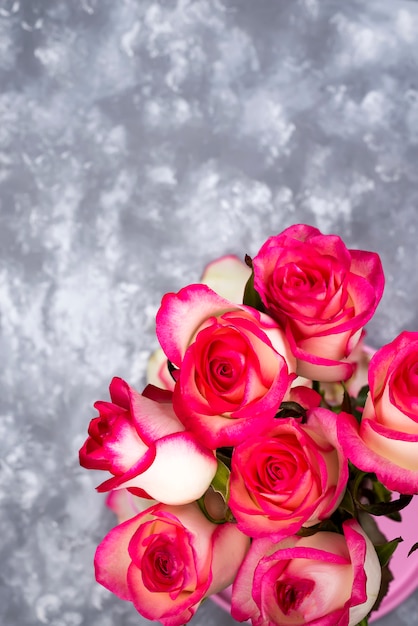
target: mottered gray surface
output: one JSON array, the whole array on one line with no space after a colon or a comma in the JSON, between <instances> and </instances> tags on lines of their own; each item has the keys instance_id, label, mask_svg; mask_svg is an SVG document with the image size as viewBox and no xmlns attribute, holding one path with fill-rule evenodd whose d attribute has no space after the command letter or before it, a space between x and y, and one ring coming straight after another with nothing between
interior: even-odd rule
<instances>
[{"instance_id":1,"label":"mottered gray surface","mask_svg":"<svg viewBox=\"0 0 418 626\"><path fill-rule=\"evenodd\" d=\"M384 298L368 330L370 343L376 347L391 340L403 329L418 330L417 214L418 196L418 3L412 0L291 0L117 0L2 0L0 6L0 303L1 310L0 369L0 625L5 626L133 626L147 623L132 607L95 584L92 562L95 547L115 522L94 489L101 477L78 467L77 451L83 442L95 399L106 399L108 382L116 374L142 390L146 360L156 345L154 319L162 294L197 280L206 262L224 253L255 254L264 240L294 222L306 222L342 236L348 246L380 252L387 278ZM377 623L381 626L418 624L418 593ZM211 602L205 602L192 622L196 626L234 624L233 620Z\"/></svg>"}]
</instances>

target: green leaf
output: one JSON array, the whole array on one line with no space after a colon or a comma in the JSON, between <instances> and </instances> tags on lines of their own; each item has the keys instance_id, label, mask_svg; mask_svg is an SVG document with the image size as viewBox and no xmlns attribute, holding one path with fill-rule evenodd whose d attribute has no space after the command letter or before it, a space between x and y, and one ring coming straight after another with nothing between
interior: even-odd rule
<instances>
[{"instance_id":1,"label":"green leaf","mask_svg":"<svg viewBox=\"0 0 418 626\"><path fill-rule=\"evenodd\" d=\"M341 502L338 508L345 512L349 513L351 518L352 517L356 517L356 509L354 501L352 495L348 489L347 489Z\"/></svg>"},{"instance_id":2,"label":"green leaf","mask_svg":"<svg viewBox=\"0 0 418 626\"><path fill-rule=\"evenodd\" d=\"M401 495L399 499L394 501L387 502L383 502L372 504L364 504L360 502L356 502L357 506L362 510L372 514L376 516L387 516L399 511L406 507L411 501L413 496L405 495Z\"/></svg>"},{"instance_id":3,"label":"green leaf","mask_svg":"<svg viewBox=\"0 0 418 626\"><path fill-rule=\"evenodd\" d=\"M407 556L409 557L410 555L418 549L418 543L415 543L411 548L409 551Z\"/></svg>"},{"instance_id":4,"label":"green leaf","mask_svg":"<svg viewBox=\"0 0 418 626\"><path fill-rule=\"evenodd\" d=\"M401 537L399 537L383 544L379 545L375 545L376 552L377 554L382 568L386 566L389 562L393 554L397 547L403 540Z\"/></svg>"},{"instance_id":5,"label":"green leaf","mask_svg":"<svg viewBox=\"0 0 418 626\"><path fill-rule=\"evenodd\" d=\"M402 518L399 512L398 511L394 511L396 512L386 514L386 517L396 522L401 522L402 520Z\"/></svg>"},{"instance_id":6,"label":"green leaf","mask_svg":"<svg viewBox=\"0 0 418 626\"><path fill-rule=\"evenodd\" d=\"M355 401L356 405L359 406L364 407L369 391L369 385L364 385L360 390Z\"/></svg>"},{"instance_id":7,"label":"green leaf","mask_svg":"<svg viewBox=\"0 0 418 626\"><path fill-rule=\"evenodd\" d=\"M356 626L368 626L368 618L366 617L362 619Z\"/></svg>"},{"instance_id":8,"label":"green leaf","mask_svg":"<svg viewBox=\"0 0 418 626\"><path fill-rule=\"evenodd\" d=\"M364 479L368 476L373 476L373 475L363 471L359 470L351 465L351 472L353 475L353 481L351 487L351 492L356 503L360 500L359 491L362 485Z\"/></svg>"},{"instance_id":9,"label":"green leaf","mask_svg":"<svg viewBox=\"0 0 418 626\"><path fill-rule=\"evenodd\" d=\"M374 481L373 482L373 490L378 498L380 502L382 502L387 503L391 501L391 498L392 492L385 487L380 481L376 480Z\"/></svg>"},{"instance_id":10,"label":"green leaf","mask_svg":"<svg viewBox=\"0 0 418 626\"><path fill-rule=\"evenodd\" d=\"M218 464L217 471L212 481L211 486L216 492L221 494L225 502L227 503L229 499L229 483L230 471L226 464L219 459L217 459Z\"/></svg>"},{"instance_id":11,"label":"green leaf","mask_svg":"<svg viewBox=\"0 0 418 626\"><path fill-rule=\"evenodd\" d=\"M227 465L218 458L217 461L217 471L207 492L200 498L197 501L200 508L209 521L217 524L221 524L226 522L233 521L233 516L228 506L229 494L229 483L230 471ZM206 497L211 494L209 492L213 491L220 495L224 503L224 512L219 515L219 518L215 518L208 512L206 504ZM213 502L212 504L212 510L213 508Z\"/></svg>"},{"instance_id":12,"label":"green leaf","mask_svg":"<svg viewBox=\"0 0 418 626\"><path fill-rule=\"evenodd\" d=\"M351 397L351 405L352 407L351 412L356 419L359 424L361 423L363 410L367 397L369 390L369 386L365 384L360 390L356 398Z\"/></svg>"},{"instance_id":13,"label":"green leaf","mask_svg":"<svg viewBox=\"0 0 418 626\"><path fill-rule=\"evenodd\" d=\"M304 527L302 526L296 534L297 536L306 537L312 536L318 532L322 532L324 531L329 532L333 532L341 534L340 528L338 526L331 518L329 518L317 524L309 527Z\"/></svg>"},{"instance_id":14,"label":"green leaf","mask_svg":"<svg viewBox=\"0 0 418 626\"><path fill-rule=\"evenodd\" d=\"M260 311L264 312L265 310L261 298L259 294L256 290L254 286L254 272L253 270L246 284L244 289L243 304L254 308ZM246 256L246 261L248 266L247 258ZM252 267L252 264L249 266Z\"/></svg>"},{"instance_id":15,"label":"green leaf","mask_svg":"<svg viewBox=\"0 0 418 626\"><path fill-rule=\"evenodd\" d=\"M354 502L359 511L364 511L376 516L386 516L397 521L401 520L399 512L409 504L413 496L409 495L401 494L397 500L391 500L392 492L385 487L376 477L374 473L363 472L350 463L350 475L349 488L354 500Z\"/></svg>"},{"instance_id":16,"label":"green leaf","mask_svg":"<svg viewBox=\"0 0 418 626\"><path fill-rule=\"evenodd\" d=\"M352 411L352 407L351 398L347 390L343 384L344 393L343 396L343 400L340 408L340 412L351 413Z\"/></svg>"}]
</instances>

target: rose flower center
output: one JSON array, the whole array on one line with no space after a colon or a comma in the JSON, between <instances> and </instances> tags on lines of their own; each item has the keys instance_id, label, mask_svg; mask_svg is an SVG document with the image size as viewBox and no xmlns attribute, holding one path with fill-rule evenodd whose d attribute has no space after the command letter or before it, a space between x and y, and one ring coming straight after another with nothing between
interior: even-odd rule
<instances>
[{"instance_id":1,"label":"rose flower center","mask_svg":"<svg viewBox=\"0 0 418 626\"><path fill-rule=\"evenodd\" d=\"M184 574L184 564L171 545L171 550L166 546L159 545L159 541L155 546L151 546L145 551L142 563L142 575L145 586L151 591L173 591L182 586Z\"/></svg>"},{"instance_id":2,"label":"rose flower center","mask_svg":"<svg viewBox=\"0 0 418 626\"><path fill-rule=\"evenodd\" d=\"M218 393L228 392L234 389L237 384L241 381L245 367L245 363L247 346L238 333L232 332L228 342L223 340L215 339L208 345L204 359L206 362L206 371L204 377Z\"/></svg>"},{"instance_id":3,"label":"rose flower center","mask_svg":"<svg viewBox=\"0 0 418 626\"><path fill-rule=\"evenodd\" d=\"M305 598L311 594L315 586L314 581L309 579L302 579L288 578L288 579L276 581L276 596L278 605L284 615L288 615L292 612L298 610Z\"/></svg>"}]
</instances>

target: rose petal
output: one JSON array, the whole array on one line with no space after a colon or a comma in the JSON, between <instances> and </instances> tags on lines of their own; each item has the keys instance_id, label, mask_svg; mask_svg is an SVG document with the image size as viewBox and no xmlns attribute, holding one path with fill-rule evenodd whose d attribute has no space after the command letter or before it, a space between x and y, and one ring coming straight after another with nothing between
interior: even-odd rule
<instances>
[{"instance_id":1,"label":"rose petal","mask_svg":"<svg viewBox=\"0 0 418 626\"><path fill-rule=\"evenodd\" d=\"M182 432L170 435L159 440L156 444L156 456L151 466L139 475L123 483L123 487L138 487L144 490L154 499L167 504L182 505L196 500L202 496L209 486L217 470L217 462L213 453L199 444L190 432Z\"/></svg>"},{"instance_id":2,"label":"rose petal","mask_svg":"<svg viewBox=\"0 0 418 626\"><path fill-rule=\"evenodd\" d=\"M385 430L369 420L362 420L360 436L359 426L354 417L346 414L344 424L338 425L338 437L349 459L360 469L367 472L374 472L382 483L389 489L405 494L418 494L418 466L416 450L418 449L418 437L411 435L404 435L391 431L385 432ZM392 460L394 455L392 448L394 441L397 450L396 455L400 464ZM403 455L408 459L412 467L405 467L405 461ZM377 445L379 450L375 451L369 445Z\"/></svg>"},{"instance_id":3,"label":"rose petal","mask_svg":"<svg viewBox=\"0 0 418 626\"><path fill-rule=\"evenodd\" d=\"M232 308L232 304L204 285L195 284L187 286L177 293L169 293L164 296L159 310L156 317L156 328L157 336L165 354L173 364L179 367L187 347L202 324L211 316L218 315Z\"/></svg>"},{"instance_id":4,"label":"rose petal","mask_svg":"<svg viewBox=\"0 0 418 626\"><path fill-rule=\"evenodd\" d=\"M119 525L112 530L108 534L99 545L96 551L94 560L96 580L106 588L124 600L131 600L132 598L127 582L126 573L131 561L128 552L128 546L133 534L139 526L139 517L137 516Z\"/></svg>"},{"instance_id":5,"label":"rose petal","mask_svg":"<svg viewBox=\"0 0 418 626\"><path fill-rule=\"evenodd\" d=\"M233 255L226 255L208 264L205 269L201 279L201 283L205 284L214 291L231 302L242 303L245 286L251 274L251 269L237 257Z\"/></svg>"}]
</instances>

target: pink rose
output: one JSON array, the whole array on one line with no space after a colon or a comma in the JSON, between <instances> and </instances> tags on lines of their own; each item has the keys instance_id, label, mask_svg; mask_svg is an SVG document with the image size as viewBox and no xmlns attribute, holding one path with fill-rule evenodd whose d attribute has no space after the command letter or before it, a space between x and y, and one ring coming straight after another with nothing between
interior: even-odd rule
<instances>
[{"instance_id":1,"label":"pink rose","mask_svg":"<svg viewBox=\"0 0 418 626\"><path fill-rule=\"evenodd\" d=\"M157 334L161 345L169 360L179 369L173 397L173 404L176 413L187 428L196 434L201 441L212 448L235 445L250 435L261 430L271 423L294 377L295 361L283 332L272 319L250 307L233 304L218 295L206 286L196 284L184 288L177 294L171 293L164 296L157 318Z\"/></svg>"},{"instance_id":2,"label":"pink rose","mask_svg":"<svg viewBox=\"0 0 418 626\"><path fill-rule=\"evenodd\" d=\"M244 289L251 272L250 268L237 257L233 255L225 255L209 263L205 268L200 280L201 283L206 285L222 297L227 299L231 302L241 303L243 299ZM167 358L160 347L151 356L147 365L147 382L166 389L174 390L174 383L167 366Z\"/></svg>"},{"instance_id":3,"label":"pink rose","mask_svg":"<svg viewBox=\"0 0 418 626\"><path fill-rule=\"evenodd\" d=\"M379 256L375 253L357 250L348 250L340 238L334 235L324 235L317 229L308 225L299 224L290 227L278 235L268 239L253 260L254 284L269 314L282 324L298 362L297 373L308 378L324 381L346 380L353 372L355 366L346 359L359 340L363 326L370 320L382 296L384 285L384 276Z\"/></svg>"},{"instance_id":4,"label":"pink rose","mask_svg":"<svg viewBox=\"0 0 418 626\"><path fill-rule=\"evenodd\" d=\"M376 473L377 477L388 489L407 494L418 494L418 332L403 331L395 340L378 350L370 361L369 372L369 381L370 391L366 401L360 426L351 416L348 428L341 427L339 436L348 456L356 466L365 471Z\"/></svg>"},{"instance_id":5,"label":"pink rose","mask_svg":"<svg viewBox=\"0 0 418 626\"><path fill-rule=\"evenodd\" d=\"M193 501L202 496L210 484L216 472L217 462L212 451L202 446L190 432L185 432L184 427L174 413L171 402L171 393L151 387L146 388L143 395L139 394L124 381L115 377L110 384L111 402L96 402L95 406L101 415L91 420L88 431L89 436L80 450L80 464L89 469L97 469L110 471L114 476L100 485L97 491L106 491L122 487L132 489L141 494L169 504L182 504Z\"/></svg>"},{"instance_id":6,"label":"pink rose","mask_svg":"<svg viewBox=\"0 0 418 626\"><path fill-rule=\"evenodd\" d=\"M210 523L200 510L196 503L176 507L158 504L150 508L116 527L106 536L97 549L95 558L96 578L98 582L124 600L131 601L140 614L148 619L161 622L165 626L181 626L191 619L203 598L213 593L218 593L232 582L249 546L249 539L238 530L235 524L228 523L219 525Z\"/></svg>"},{"instance_id":7,"label":"pink rose","mask_svg":"<svg viewBox=\"0 0 418 626\"><path fill-rule=\"evenodd\" d=\"M311 526L330 516L340 503L346 488L348 477L348 463L337 438L336 415L325 408L317 408L308 412L307 424L303 424L296 418L276 419L273 429L257 437L252 437L235 448L232 457L232 469L230 477L230 494L229 505L242 531L252 537L258 537L270 534L277 540L295 533L303 526Z\"/></svg>"},{"instance_id":8,"label":"pink rose","mask_svg":"<svg viewBox=\"0 0 418 626\"><path fill-rule=\"evenodd\" d=\"M276 543L268 537L254 540L234 583L232 594L232 616L239 621L250 620L254 626L355 626L367 615L375 603L380 587L381 569L377 555L371 542L356 521L352 519L343 523L344 535L330 532L320 532L305 538L293 536Z\"/></svg>"}]
</instances>

